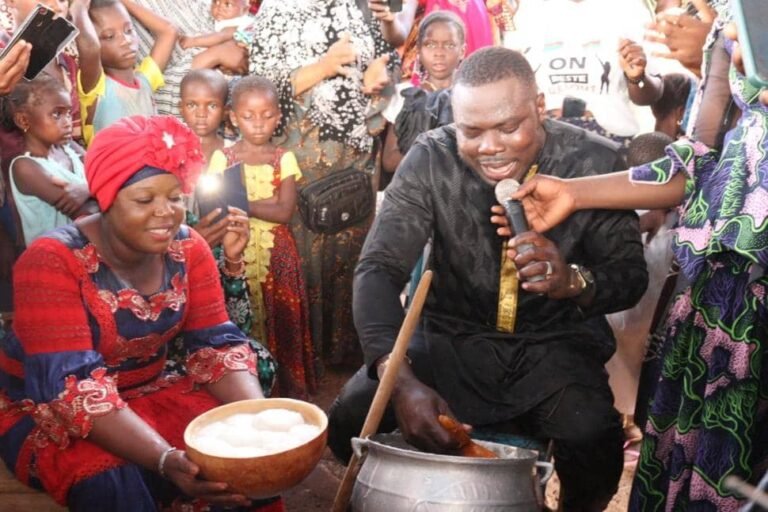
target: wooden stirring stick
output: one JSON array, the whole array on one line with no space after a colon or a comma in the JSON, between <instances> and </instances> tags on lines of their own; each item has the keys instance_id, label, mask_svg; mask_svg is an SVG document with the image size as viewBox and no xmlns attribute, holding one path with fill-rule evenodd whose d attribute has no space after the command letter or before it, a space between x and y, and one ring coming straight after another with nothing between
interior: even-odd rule
<instances>
[{"instance_id":1,"label":"wooden stirring stick","mask_svg":"<svg viewBox=\"0 0 768 512\"><path fill-rule=\"evenodd\" d=\"M359 437L364 438L376 433L392 393L400 367L404 359L411 338L415 329L423 307L432 278L432 271L428 270L423 273L398 335L376 392L373 399ZM334 512L346 512L352 493L355 480L360 468L360 460L354 453L349 462L345 473L336 495L332 510Z\"/></svg>"}]
</instances>

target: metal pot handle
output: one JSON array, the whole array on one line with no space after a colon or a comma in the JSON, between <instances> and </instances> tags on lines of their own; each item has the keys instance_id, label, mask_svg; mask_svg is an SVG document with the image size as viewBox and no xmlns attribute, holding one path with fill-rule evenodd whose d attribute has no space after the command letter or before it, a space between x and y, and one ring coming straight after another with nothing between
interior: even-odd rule
<instances>
[{"instance_id":1,"label":"metal pot handle","mask_svg":"<svg viewBox=\"0 0 768 512\"><path fill-rule=\"evenodd\" d=\"M364 452L367 448L369 441L370 440L362 438L356 437L351 438L351 443L353 452L358 459L362 459L364 455Z\"/></svg>"},{"instance_id":2,"label":"metal pot handle","mask_svg":"<svg viewBox=\"0 0 768 512\"><path fill-rule=\"evenodd\" d=\"M545 485L553 474L554 468L553 463L546 461L535 461L535 467L543 471L543 473L540 477L540 485Z\"/></svg>"}]
</instances>

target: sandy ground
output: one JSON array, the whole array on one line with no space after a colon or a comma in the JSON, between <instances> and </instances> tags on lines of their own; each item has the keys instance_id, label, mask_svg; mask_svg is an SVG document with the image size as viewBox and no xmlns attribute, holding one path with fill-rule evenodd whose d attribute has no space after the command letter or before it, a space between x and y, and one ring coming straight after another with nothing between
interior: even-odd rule
<instances>
[{"instance_id":1,"label":"sandy ground","mask_svg":"<svg viewBox=\"0 0 768 512\"><path fill-rule=\"evenodd\" d=\"M331 511L334 498L345 469L342 465L335 460L327 449L325 455L313 472L298 486L284 494L287 512ZM327 411L336 395L353 371L331 371L327 372L321 381L318 394L311 400ZM621 512L626 511L632 478L634 471L634 466L625 466L618 491L607 510L611 512ZM552 508L556 507L559 485L555 474L547 486L547 505Z\"/></svg>"}]
</instances>

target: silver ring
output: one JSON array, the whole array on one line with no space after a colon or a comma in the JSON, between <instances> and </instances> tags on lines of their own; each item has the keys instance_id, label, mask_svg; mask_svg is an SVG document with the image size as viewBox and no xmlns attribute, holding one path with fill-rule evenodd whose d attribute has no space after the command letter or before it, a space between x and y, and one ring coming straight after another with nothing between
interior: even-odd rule
<instances>
[{"instance_id":1,"label":"silver ring","mask_svg":"<svg viewBox=\"0 0 768 512\"><path fill-rule=\"evenodd\" d=\"M553 273L553 267L551 262L550 261L546 261L545 264L547 265L547 269L546 270L545 275L547 278L551 276Z\"/></svg>"}]
</instances>

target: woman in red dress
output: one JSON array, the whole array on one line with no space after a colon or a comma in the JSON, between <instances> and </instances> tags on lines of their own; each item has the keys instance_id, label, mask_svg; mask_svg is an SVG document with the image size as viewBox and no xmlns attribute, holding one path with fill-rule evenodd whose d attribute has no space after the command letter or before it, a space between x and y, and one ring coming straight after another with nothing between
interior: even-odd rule
<instances>
[{"instance_id":1,"label":"woman in red dress","mask_svg":"<svg viewBox=\"0 0 768 512\"><path fill-rule=\"evenodd\" d=\"M203 163L198 138L173 117L127 117L99 133L89 150L85 162L90 191L103 212L79 219L72 225L51 232L35 241L21 257L14 271L16 312L13 330L0 350L0 455L19 480L44 491L74 511L104 511L213 510L221 506L238 506L243 510L283 511L279 498L256 504L227 490L227 484L203 480L183 449L183 431L191 419L220 403L263 396L256 369L259 363L242 332L227 319L216 263L204 239L181 223L184 215L182 193L188 191ZM169 341L182 335L187 349L186 376L168 376L163 370ZM225 254L234 261L247 242L247 224L233 224L223 242ZM227 263L227 273L243 272L242 265Z\"/></svg>"}]
</instances>

